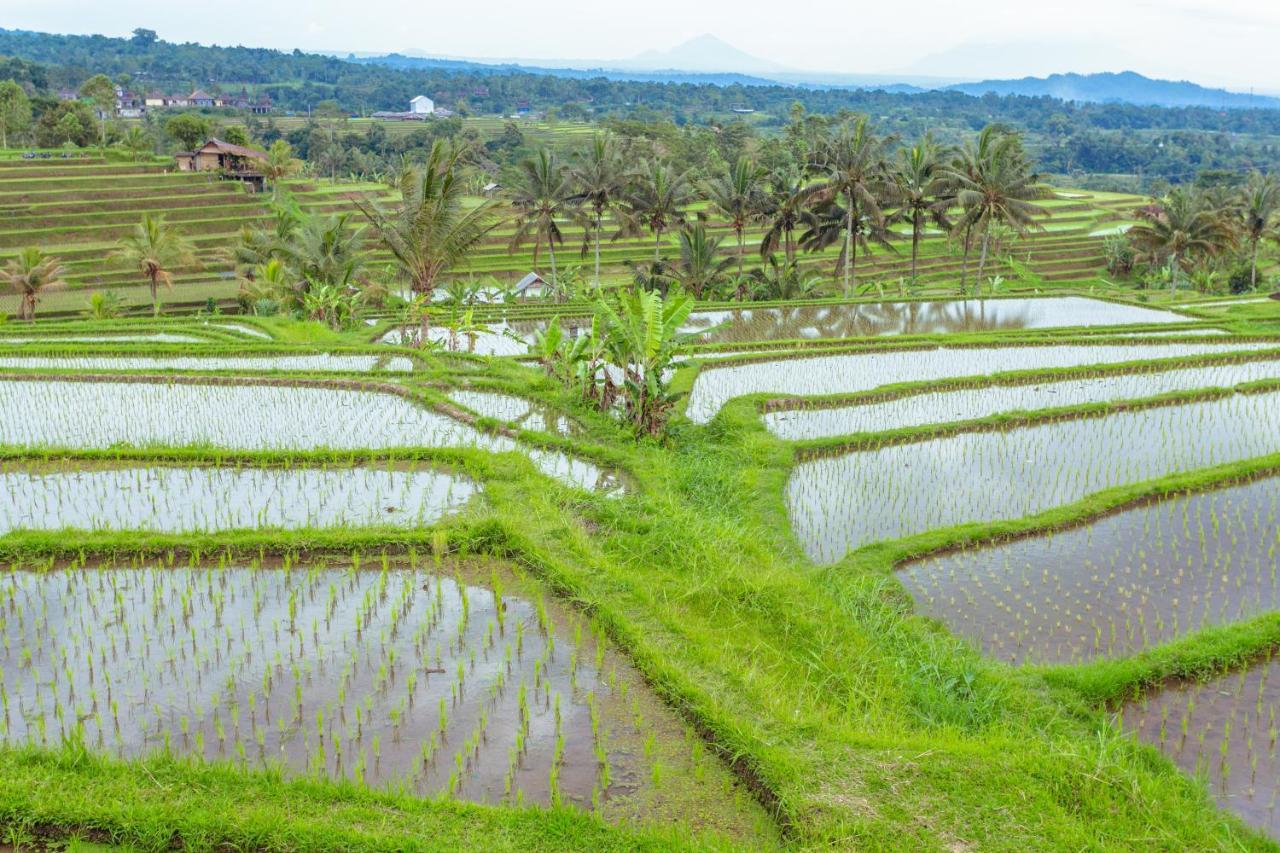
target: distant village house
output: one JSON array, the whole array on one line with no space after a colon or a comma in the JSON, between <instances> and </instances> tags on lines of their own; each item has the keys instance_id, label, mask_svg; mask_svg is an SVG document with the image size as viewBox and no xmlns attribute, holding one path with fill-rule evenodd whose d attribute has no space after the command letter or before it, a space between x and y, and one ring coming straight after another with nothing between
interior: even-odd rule
<instances>
[{"instance_id":1,"label":"distant village house","mask_svg":"<svg viewBox=\"0 0 1280 853\"><path fill-rule=\"evenodd\" d=\"M217 172L227 178L240 180L250 184L256 192L264 189L265 177L256 167L256 161L265 160L268 155L263 151L233 144L212 137L202 147L191 152L178 152L175 157L179 171Z\"/></svg>"},{"instance_id":2,"label":"distant village house","mask_svg":"<svg viewBox=\"0 0 1280 853\"><path fill-rule=\"evenodd\" d=\"M410 100L408 110L403 112L389 111L379 111L372 113L372 118L385 120L408 121L417 121L426 120L433 117L447 117L453 115L451 111L436 107L432 99L424 95L419 95Z\"/></svg>"}]
</instances>

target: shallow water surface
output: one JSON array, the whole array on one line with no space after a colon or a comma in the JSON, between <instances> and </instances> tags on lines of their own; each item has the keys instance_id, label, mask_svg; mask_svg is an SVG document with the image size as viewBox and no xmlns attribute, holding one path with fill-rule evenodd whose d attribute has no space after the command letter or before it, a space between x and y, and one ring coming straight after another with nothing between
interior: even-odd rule
<instances>
[{"instance_id":1,"label":"shallow water surface","mask_svg":"<svg viewBox=\"0 0 1280 853\"><path fill-rule=\"evenodd\" d=\"M1276 360L1099 376L1077 379L1056 379L1033 383L921 392L893 399L831 408L793 409L770 412L762 416L770 432L787 441L803 440L983 418L1005 412L1024 411L1156 396L1170 392L1215 387L1230 387L1259 380L1280 378L1280 359Z\"/></svg>"},{"instance_id":2,"label":"shallow water surface","mask_svg":"<svg viewBox=\"0 0 1280 853\"><path fill-rule=\"evenodd\" d=\"M348 449L406 447L475 447L493 452L522 451L547 475L581 488L610 491L621 487L616 474L590 462L559 451L528 446L505 436L486 433L394 394L338 388L150 382L0 381L0 444L73 448L104 448L119 445L209 445L222 448L258 450Z\"/></svg>"},{"instance_id":3,"label":"shallow water surface","mask_svg":"<svg viewBox=\"0 0 1280 853\"><path fill-rule=\"evenodd\" d=\"M787 483L785 495L794 533L812 559L827 564L864 545L964 523L1016 519L1079 500L1092 493L1119 486L1280 452L1280 393L1272 392L1110 414L1104 417L1059 421L996 431L967 433L813 459L797 464Z\"/></svg>"},{"instance_id":4,"label":"shallow water surface","mask_svg":"<svg viewBox=\"0 0 1280 853\"><path fill-rule=\"evenodd\" d=\"M812 396L860 392L898 383L927 381L955 377L981 376L999 372L1079 366L1266 349L1265 345L1254 343L1169 343L1141 344L1057 344L1042 346L940 348L861 353L759 361L701 369L691 390L686 414L697 423L708 423L726 402L738 396L760 393Z\"/></svg>"},{"instance_id":5,"label":"shallow water surface","mask_svg":"<svg viewBox=\"0 0 1280 853\"><path fill-rule=\"evenodd\" d=\"M0 577L0 665L6 689L4 740L55 745L79 728L89 748L128 758L163 749L252 767L279 766L290 776L313 774L423 795L512 804L574 803L615 819L679 819L745 839L756 834L759 811L729 776L589 622L534 593L523 594L520 580L496 565L441 563L419 569L346 557L338 566L89 568L43 572L11 571Z\"/></svg>"},{"instance_id":6,"label":"shallow water surface","mask_svg":"<svg viewBox=\"0 0 1280 853\"><path fill-rule=\"evenodd\" d=\"M1207 492L1171 497L1135 507L1065 530L937 556L906 565L898 575L922 613L941 620L953 631L970 639L988 654L1010 662L1074 663L1101 657L1126 656L1198 629L1227 624L1280 608L1280 476Z\"/></svg>"},{"instance_id":7,"label":"shallow water surface","mask_svg":"<svg viewBox=\"0 0 1280 853\"><path fill-rule=\"evenodd\" d=\"M1124 706L1122 716L1125 727L1169 756L1185 773L1202 775L1213 798L1223 807L1237 813L1247 824L1280 838L1280 811L1276 810L1280 792L1280 759L1277 749L1277 716L1280 712L1280 663L1271 658L1243 671L1232 673L1204 682L1173 682L1154 694Z\"/></svg>"}]
</instances>

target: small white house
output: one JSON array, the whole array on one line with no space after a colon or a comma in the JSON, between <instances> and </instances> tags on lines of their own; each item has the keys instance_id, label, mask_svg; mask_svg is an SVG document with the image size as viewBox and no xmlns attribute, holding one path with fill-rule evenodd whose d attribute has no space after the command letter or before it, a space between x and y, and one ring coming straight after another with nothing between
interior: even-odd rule
<instances>
[{"instance_id":1,"label":"small white house","mask_svg":"<svg viewBox=\"0 0 1280 853\"><path fill-rule=\"evenodd\" d=\"M430 98L423 95L419 95L410 100L410 112L414 114L429 115L434 112L434 102Z\"/></svg>"}]
</instances>

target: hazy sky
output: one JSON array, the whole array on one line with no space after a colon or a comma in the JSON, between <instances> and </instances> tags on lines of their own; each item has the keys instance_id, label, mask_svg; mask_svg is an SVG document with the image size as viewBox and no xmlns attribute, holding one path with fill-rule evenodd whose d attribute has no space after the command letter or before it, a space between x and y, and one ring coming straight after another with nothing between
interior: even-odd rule
<instances>
[{"instance_id":1,"label":"hazy sky","mask_svg":"<svg viewBox=\"0 0 1280 853\"><path fill-rule=\"evenodd\" d=\"M1274 0L985 0L915 0L909 3L821 0L745 4L738 0L649 0L625 3L578 0L498 0L467 4L370 0L227 0L196 6L164 0L0 0L0 26L60 32L124 35L135 26L151 27L167 40L319 50L387 51L412 50L452 56L621 59L648 49L666 49L700 33L711 33L752 54L795 69L856 73L909 72L964 77L1041 75L1057 71L1137 70L1144 73L1242 89L1280 90L1280 64L1273 61L1280 30L1280 4Z\"/></svg>"}]
</instances>

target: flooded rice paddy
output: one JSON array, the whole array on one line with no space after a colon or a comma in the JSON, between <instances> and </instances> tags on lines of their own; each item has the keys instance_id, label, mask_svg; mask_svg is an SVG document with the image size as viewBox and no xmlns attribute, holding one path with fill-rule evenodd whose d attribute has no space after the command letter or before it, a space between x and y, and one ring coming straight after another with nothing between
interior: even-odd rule
<instances>
[{"instance_id":1,"label":"flooded rice paddy","mask_svg":"<svg viewBox=\"0 0 1280 853\"><path fill-rule=\"evenodd\" d=\"M0 578L1 737L8 742L52 745L78 734L91 749L128 758L165 750L254 768L279 767L288 775L360 781L376 788L490 803L525 804L574 803L610 819L677 821L746 841L771 832L768 820L705 747L658 699L592 623L545 600L502 567L464 562L414 567L356 555L325 564L105 567L6 572Z\"/></svg>"},{"instance_id":2,"label":"flooded rice paddy","mask_svg":"<svg viewBox=\"0 0 1280 853\"><path fill-rule=\"evenodd\" d=\"M140 530L173 533L206 532L260 528L346 527L380 525L403 527L427 525L462 507L477 490L470 480L423 466L403 466L393 470L362 467L317 469L241 468L141 466L62 467L8 465L0 470L0 536L16 530Z\"/></svg>"},{"instance_id":3,"label":"flooded rice paddy","mask_svg":"<svg viewBox=\"0 0 1280 853\"><path fill-rule=\"evenodd\" d=\"M348 389L257 385L242 386L136 382L0 381L0 444L34 447L85 448L204 445L242 450L375 449L398 447L473 447L494 452L518 451L527 455L542 472L567 484L610 492L620 486L616 475L590 462L558 451L528 446L503 435L491 435L393 394Z\"/></svg>"},{"instance_id":4,"label":"flooded rice paddy","mask_svg":"<svg viewBox=\"0 0 1280 853\"><path fill-rule=\"evenodd\" d=\"M226 356L210 357L188 356L0 356L0 368L76 370L81 371L118 370L139 371L162 370L187 371L261 371L394 372L400 373L414 371L413 362L408 358L399 356L312 354L288 356Z\"/></svg>"},{"instance_id":5,"label":"flooded rice paddy","mask_svg":"<svg viewBox=\"0 0 1280 853\"><path fill-rule=\"evenodd\" d=\"M0 336L0 345L23 343L55 344L67 342L85 343L90 342L141 342L164 343L212 343L208 339L189 335L173 333L154 333L150 334L79 335L66 335L33 337L27 336L12 337L8 336Z\"/></svg>"},{"instance_id":6,"label":"flooded rice paddy","mask_svg":"<svg viewBox=\"0 0 1280 853\"><path fill-rule=\"evenodd\" d=\"M952 348L876 352L761 361L700 370L690 393L686 414L696 423L708 423L726 402L738 396L761 393L812 396L859 392L897 383L935 380L953 377L981 376L999 372L1067 367L1256 350L1266 347L1256 343L1203 343L1103 344Z\"/></svg>"},{"instance_id":7,"label":"flooded rice paddy","mask_svg":"<svg viewBox=\"0 0 1280 853\"><path fill-rule=\"evenodd\" d=\"M911 334L930 334L1138 324L1191 323L1194 319L1173 312L1082 297L1049 297L797 305L694 311L681 331L698 335L699 343L735 343L765 341L835 339ZM546 328L550 319L524 320L515 319L489 325L476 334L452 336L448 329L440 327L429 330L429 339L450 349L482 355L524 355L535 335ZM381 340L389 344L406 344L415 339L416 330L407 328L389 331ZM572 336L590 327L590 317L564 317L561 322Z\"/></svg>"},{"instance_id":8,"label":"flooded rice paddy","mask_svg":"<svg viewBox=\"0 0 1280 853\"><path fill-rule=\"evenodd\" d=\"M519 429L569 435L575 431L572 421L552 408L520 397L490 391L460 390L448 394L451 400L479 415L506 422Z\"/></svg>"},{"instance_id":9,"label":"flooded rice paddy","mask_svg":"<svg viewBox=\"0 0 1280 853\"><path fill-rule=\"evenodd\" d=\"M1155 693L1124 706L1122 713L1123 725L1143 741L1159 748L1187 773L1200 776L1219 805L1238 814L1247 823L1274 836L1280 836L1280 812L1276 809L1280 792L1280 762L1277 755L1277 715L1280 704L1280 661L1269 657L1249 669L1224 675L1205 682L1174 682Z\"/></svg>"},{"instance_id":10,"label":"flooded rice paddy","mask_svg":"<svg viewBox=\"0 0 1280 853\"><path fill-rule=\"evenodd\" d=\"M906 565L898 575L921 612L944 622L952 632L968 638L990 655L1012 663L1076 663L1100 657L1123 657L1201 629L1226 624L1280 608L1280 476L1212 491L1164 498L1061 531L950 553Z\"/></svg>"},{"instance_id":11,"label":"flooded rice paddy","mask_svg":"<svg viewBox=\"0 0 1280 853\"><path fill-rule=\"evenodd\" d=\"M1115 413L1099 418L1061 421L988 432L968 433L817 458L797 464L787 483L785 495L794 534L814 561L828 564L863 546L963 523L1015 519L1074 502L1094 492L1280 451L1280 393L1229 396L1216 400Z\"/></svg>"},{"instance_id":12,"label":"flooded rice paddy","mask_svg":"<svg viewBox=\"0 0 1280 853\"><path fill-rule=\"evenodd\" d=\"M762 417L768 429L781 439L792 441L888 430L939 423L978 419L1002 413L1149 397L1171 392L1213 387L1229 387L1259 380L1280 378L1280 359L1276 360L1070 379L1055 378L1045 382L948 390L926 391L888 400L830 408L794 409L769 412Z\"/></svg>"}]
</instances>

